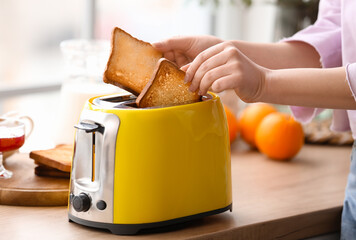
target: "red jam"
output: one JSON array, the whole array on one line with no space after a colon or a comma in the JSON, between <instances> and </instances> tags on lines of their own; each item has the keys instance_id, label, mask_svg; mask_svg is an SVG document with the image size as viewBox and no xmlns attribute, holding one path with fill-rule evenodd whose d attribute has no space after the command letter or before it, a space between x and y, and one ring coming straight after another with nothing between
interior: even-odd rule
<instances>
[{"instance_id":1,"label":"red jam","mask_svg":"<svg viewBox=\"0 0 356 240\"><path fill-rule=\"evenodd\" d=\"M0 152L10 151L15 150L19 148L24 144L25 140L25 136L23 134L22 136L9 138L0 138Z\"/></svg>"}]
</instances>

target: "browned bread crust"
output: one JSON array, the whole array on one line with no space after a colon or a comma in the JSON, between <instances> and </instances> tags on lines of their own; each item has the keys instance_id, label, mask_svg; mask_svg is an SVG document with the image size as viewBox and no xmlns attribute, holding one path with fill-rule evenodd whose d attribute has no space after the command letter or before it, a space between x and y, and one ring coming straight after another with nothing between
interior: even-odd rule
<instances>
[{"instance_id":1,"label":"browned bread crust","mask_svg":"<svg viewBox=\"0 0 356 240\"><path fill-rule=\"evenodd\" d=\"M70 178L70 173L68 172L61 171L54 168L52 168L47 166L41 165L35 167L35 173L37 176L46 177L66 178Z\"/></svg>"},{"instance_id":2,"label":"browned bread crust","mask_svg":"<svg viewBox=\"0 0 356 240\"><path fill-rule=\"evenodd\" d=\"M34 151L30 152L30 158L34 159L36 163L46 166L50 167L66 172L70 172L72 163L73 150L73 146L71 145L58 145L57 147L53 149L43 150Z\"/></svg>"},{"instance_id":3,"label":"browned bread crust","mask_svg":"<svg viewBox=\"0 0 356 240\"><path fill-rule=\"evenodd\" d=\"M163 56L161 52L157 51L150 43L142 41L133 37L122 29L116 27L113 31L111 43L111 53L104 73L103 82L112 84L122 88L136 95L140 94L140 93L150 79L154 70L155 66L159 59Z\"/></svg>"},{"instance_id":4,"label":"browned bread crust","mask_svg":"<svg viewBox=\"0 0 356 240\"><path fill-rule=\"evenodd\" d=\"M141 93L136 100L137 106L141 108L152 107L162 107L185 104L190 103L196 102L200 100L200 96L195 92L193 93L189 91L190 84L185 84L184 82L185 72L181 70L173 63L166 59L162 58L158 62L153 76L147 84Z\"/></svg>"}]
</instances>

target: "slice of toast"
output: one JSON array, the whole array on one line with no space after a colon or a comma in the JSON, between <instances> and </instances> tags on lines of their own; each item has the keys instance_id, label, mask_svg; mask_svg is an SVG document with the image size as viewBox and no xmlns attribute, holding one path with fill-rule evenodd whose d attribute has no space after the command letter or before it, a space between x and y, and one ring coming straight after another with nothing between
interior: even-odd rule
<instances>
[{"instance_id":1,"label":"slice of toast","mask_svg":"<svg viewBox=\"0 0 356 240\"><path fill-rule=\"evenodd\" d=\"M73 151L73 146L71 145L59 145L52 149L44 150L31 151L30 154L30 158L34 159L37 164L39 164L57 169L61 171L68 172L72 171L71 170Z\"/></svg>"},{"instance_id":2,"label":"slice of toast","mask_svg":"<svg viewBox=\"0 0 356 240\"><path fill-rule=\"evenodd\" d=\"M47 177L64 178L70 178L70 173L68 172L61 171L54 168L42 165L38 165L40 166L36 166L34 171L37 176L43 177Z\"/></svg>"},{"instance_id":3,"label":"slice of toast","mask_svg":"<svg viewBox=\"0 0 356 240\"><path fill-rule=\"evenodd\" d=\"M113 31L112 35L111 52L104 75L103 82L112 84L122 88L136 95L139 95L152 76L155 66L159 59L163 56L161 52L157 51L151 44L137 39L132 36L121 29L116 27Z\"/></svg>"},{"instance_id":4,"label":"slice of toast","mask_svg":"<svg viewBox=\"0 0 356 240\"><path fill-rule=\"evenodd\" d=\"M189 89L190 84L185 84L184 82L185 72L181 70L173 63L166 59L162 58L158 62L153 76L136 100L137 106L141 108L152 107L162 107L185 104L200 101L200 96L196 92L194 93L190 92Z\"/></svg>"}]
</instances>

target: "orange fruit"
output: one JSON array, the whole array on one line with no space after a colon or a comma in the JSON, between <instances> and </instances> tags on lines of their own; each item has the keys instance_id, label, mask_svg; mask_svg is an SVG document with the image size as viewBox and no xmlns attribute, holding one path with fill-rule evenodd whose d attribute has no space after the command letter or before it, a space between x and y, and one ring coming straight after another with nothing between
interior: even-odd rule
<instances>
[{"instance_id":1,"label":"orange fruit","mask_svg":"<svg viewBox=\"0 0 356 240\"><path fill-rule=\"evenodd\" d=\"M236 117L232 111L226 106L224 104L224 109L226 114L228 126L229 131L229 135L230 143L232 143L237 137L238 131L239 129L238 125L238 121Z\"/></svg>"},{"instance_id":2,"label":"orange fruit","mask_svg":"<svg viewBox=\"0 0 356 240\"><path fill-rule=\"evenodd\" d=\"M304 134L303 129L301 124L295 120L291 115L283 113L272 113L265 117L260 123L256 132L256 142L258 150L266 155L270 158L278 160L287 160L292 158L299 152L302 147L304 143Z\"/></svg>"},{"instance_id":3,"label":"orange fruit","mask_svg":"<svg viewBox=\"0 0 356 240\"><path fill-rule=\"evenodd\" d=\"M255 140L255 136L258 125L259 125L263 118L269 114L277 111L272 105L264 103L254 103L249 105L241 112L239 120L240 132L242 138L248 143L252 146L256 146Z\"/></svg>"}]
</instances>

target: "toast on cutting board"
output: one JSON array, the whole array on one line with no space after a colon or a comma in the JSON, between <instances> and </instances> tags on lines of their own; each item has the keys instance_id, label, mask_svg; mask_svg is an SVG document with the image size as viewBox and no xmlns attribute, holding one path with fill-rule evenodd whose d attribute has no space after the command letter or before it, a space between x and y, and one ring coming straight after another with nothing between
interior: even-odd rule
<instances>
[{"instance_id":1,"label":"toast on cutting board","mask_svg":"<svg viewBox=\"0 0 356 240\"><path fill-rule=\"evenodd\" d=\"M35 167L34 171L37 176L44 177L65 178L70 178L70 172L66 172L58 170L54 168L42 165L39 165Z\"/></svg>"},{"instance_id":2,"label":"toast on cutting board","mask_svg":"<svg viewBox=\"0 0 356 240\"><path fill-rule=\"evenodd\" d=\"M46 166L57 169L64 172L70 172L71 170L73 151L73 146L71 145L59 145L55 147L56 148L45 150L39 150L30 152L30 158L34 159L37 164Z\"/></svg>"},{"instance_id":3,"label":"toast on cutting board","mask_svg":"<svg viewBox=\"0 0 356 240\"><path fill-rule=\"evenodd\" d=\"M157 62L163 56L161 52L157 51L151 44L140 40L133 37L122 29L116 27L113 31L111 43L111 52L103 78L104 82L112 84L122 88L136 95L139 95L149 81L151 77Z\"/></svg>"},{"instance_id":4,"label":"toast on cutting board","mask_svg":"<svg viewBox=\"0 0 356 240\"><path fill-rule=\"evenodd\" d=\"M185 72L181 70L173 63L166 59L163 58L158 61L156 68L152 77L136 100L137 106L141 108L152 107L162 107L178 105L191 103L196 102L200 100L200 96L195 92L193 93L189 91L190 84L185 84L184 82Z\"/></svg>"}]
</instances>

